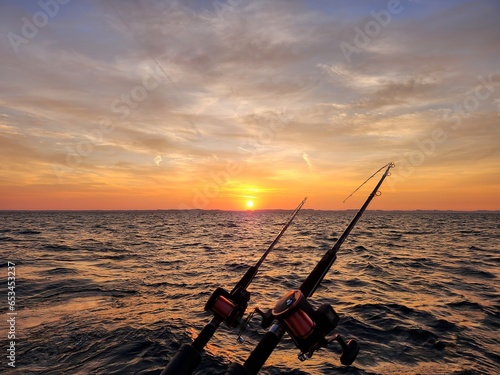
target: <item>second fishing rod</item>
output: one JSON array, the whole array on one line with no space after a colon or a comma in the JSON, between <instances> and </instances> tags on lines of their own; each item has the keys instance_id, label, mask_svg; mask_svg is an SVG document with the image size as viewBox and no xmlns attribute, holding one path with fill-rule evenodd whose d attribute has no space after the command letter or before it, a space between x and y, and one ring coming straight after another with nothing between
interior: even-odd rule
<instances>
[{"instance_id":1,"label":"second fishing rod","mask_svg":"<svg viewBox=\"0 0 500 375\"><path fill-rule=\"evenodd\" d=\"M255 277L260 267L268 255L272 250L290 225L308 198L306 196L295 210L272 243L263 254L254 266L249 267L244 275L230 292L220 287L215 290L209 299L205 306L205 310L211 312L214 316L192 343L182 345L174 357L171 359L161 375L191 375L196 369L201 361L201 354L205 346L223 321L228 327L233 328L243 324L242 319L248 305L250 293L246 290Z\"/></svg>"}]
</instances>

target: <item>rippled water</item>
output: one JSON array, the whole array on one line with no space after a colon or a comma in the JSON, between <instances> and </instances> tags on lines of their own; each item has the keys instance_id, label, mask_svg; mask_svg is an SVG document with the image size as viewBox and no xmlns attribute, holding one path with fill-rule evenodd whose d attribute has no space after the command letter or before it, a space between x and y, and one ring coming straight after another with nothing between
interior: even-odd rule
<instances>
[{"instance_id":1,"label":"rippled water","mask_svg":"<svg viewBox=\"0 0 500 375\"><path fill-rule=\"evenodd\" d=\"M192 340L209 319L203 308L211 292L219 285L229 290L270 244L290 215L289 211L243 212L203 211L1 212L0 249L2 262L3 314L1 332L7 332L6 260L16 263L16 369L7 369L3 350L1 372L17 374L159 374L179 346ZM351 367L340 366L336 345L319 351L308 362L297 361L297 350L286 335L268 360L262 374L500 374L499 332L500 328L500 237L498 213L383 212L370 211L365 214L339 252L337 261L312 299L316 303L331 303L342 318L337 330L347 338L355 338L361 345L359 356ZM250 290L252 294L250 307L270 308L286 292L299 286L326 250L333 245L355 213L303 210L263 265ZM230 361L243 362L265 332L255 320L247 331L243 345L235 343L236 332L222 326L208 345L197 374L223 374ZM6 333L1 342L5 346Z\"/></svg>"}]
</instances>

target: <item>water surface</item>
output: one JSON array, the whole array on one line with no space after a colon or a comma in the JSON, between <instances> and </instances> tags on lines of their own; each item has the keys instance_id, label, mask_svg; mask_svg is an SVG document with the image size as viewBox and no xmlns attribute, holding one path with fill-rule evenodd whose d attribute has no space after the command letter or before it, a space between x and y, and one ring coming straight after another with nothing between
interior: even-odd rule
<instances>
[{"instance_id":1,"label":"water surface","mask_svg":"<svg viewBox=\"0 0 500 375\"><path fill-rule=\"evenodd\" d=\"M290 215L290 211L241 212L195 211L5 212L0 212L0 252L6 281L6 260L16 263L16 306L17 310L16 343L16 370L7 369L4 356L1 364L3 373L22 374L159 374L179 346L193 339L210 318L203 308L212 291L219 286L230 289L270 244ZM312 359L301 363L297 358L298 351L286 335L260 374L500 374L499 330L500 326L500 238L499 213L406 212L370 211L365 214L339 252L337 261L312 299L316 305L330 302L341 317L338 330L345 338L355 338L361 345L360 354L351 368L340 365L338 348L334 345L315 353ZM250 289L252 293L250 307L271 308L284 293L298 287L327 249L331 248L356 212L313 211L303 210L266 261ZM255 319L247 331L242 345L236 343L236 332L222 326L209 344L197 374L223 374L230 362L243 362L265 332ZM3 311L6 318L6 283L3 283ZM1 331L6 332L6 319L2 319Z\"/></svg>"}]
</instances>

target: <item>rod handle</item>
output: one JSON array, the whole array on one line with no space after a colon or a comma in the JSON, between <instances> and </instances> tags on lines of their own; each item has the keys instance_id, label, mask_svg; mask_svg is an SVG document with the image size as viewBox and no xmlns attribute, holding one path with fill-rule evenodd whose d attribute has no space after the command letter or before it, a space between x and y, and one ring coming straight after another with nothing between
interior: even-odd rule
<instances>
[{"instance_id":1,"label":"rod handle","mask_svg":"<svg viewBox=\"0 0 500 375\"><path fill-rule=\"evenodd\" d=\"M284 332L280 326L276 331L274 325L264 336L256 347L251 353L245 362L243 367L247 370L249 374L256 375L260 370L278 344L284 333ZM230 373L225 375L230 375Z\"/></svg>"},{"instance_id":2,"label":"rod handle","mask_svg":"<svg viewBox=\"0 0 500 375\"><path fill-rule=\"evenodd\" d=\"M262 367L278 344L278 343L283 336L284 332L279 325L274 325L263 337L247 359L243 365L234 362L223 375L257 375ZM275 330L276 326L278 330Z\"/></svg>"},{"instance_id":3,"label":"rod handle","mask_svg":"<svg viewBox=\"0 0 500 375\"><path fill-rule=\"evenodd\" d=\"M212 337L214 334L220 323L217 319L212 319L202 330L198 336L194 341L192 345L194 349L195 349L199 352L203 351L203 350L205 346Z\"/></svg>"},{"instance_id":4,"label":"rod handle","mask_svg":"<svg viewBox=\"0 0 500 375\"><path fill-rule=\"evenodd\" d=\"M252 375L252 373L247 370L243 365L236 363L232 363L228 369L225 373L225 375Z\"/></svg>"},{"instance_id":5,"label":"rod handle","mask_svg":"<svg viewBox=\"0 0 500 375\"><path fill-rule=\"evenodd\" d=\"M193 347L192 344L183 344L179 349L175 355L170 361L166 367L160 375L191 375L196 369L201 361L201 356L200 352Z\"/></svg>"}]
</instances>

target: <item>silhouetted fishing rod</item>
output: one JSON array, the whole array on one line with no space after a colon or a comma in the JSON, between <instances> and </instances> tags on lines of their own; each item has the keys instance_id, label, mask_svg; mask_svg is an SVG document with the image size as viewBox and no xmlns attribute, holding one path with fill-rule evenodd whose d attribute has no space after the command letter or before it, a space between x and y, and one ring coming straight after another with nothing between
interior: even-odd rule
<instances>
[{"instance_id":1,"label":"silhouetted fishing rod","mask_svg":"<svg viewBox=\"0 0 500 375\"><path fill-rule=\"evenodd\" d=\"M323 304L316 311L307 299L313 295L336 259L337 252L356 224L372 200L377 194L382 183L389 174L389 170L395 165L391 162L385 166L385 172L361 208L333 247L327 251L306 279L298 290L294 290L284 295L270 312L271 320L267 314L262 314L262 327L267 328L274 319L275 322L246 360L244 364L233 363L224 375L256 375L269 357L285 333L289 334L300 351L298 358L303 361L311 357L315 351L327 346L331 341L337 341L342 347L341 363L345 365L351 365L359 351L359 346L355 340L350 340L346 343L338 333L330 337L326 337L338 325L339 317L330 304Z\"/></svg>"},{"instance_id":2,"label":"silhouetted fishing rod","mask_svg":"<svg viewBox=\"0 0 500 375\"><path fill-rule=\"evenodd\" d=\"M192 344L186 344L182 345L176 354L170 361L164 370L160 375L188 375L192 374L199 364L201 360L201 352L222 322L232 329L242 323L242 318L248 305L250 297L250 293L246 290L256 275L260 266L285 232L307 200L306 196L295 210L292 215L271 244L254 266L249 267L245 274L232 290L230 293L220 287L216 289L209 299L205 306L205 310L210 312L214 315L210 322L204 327Z\"/></svg>"}]
</instances>

